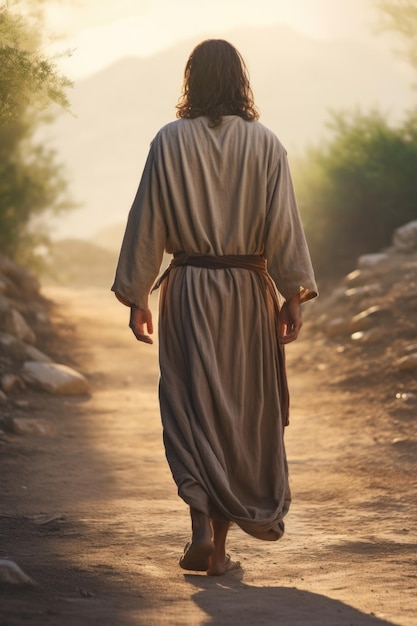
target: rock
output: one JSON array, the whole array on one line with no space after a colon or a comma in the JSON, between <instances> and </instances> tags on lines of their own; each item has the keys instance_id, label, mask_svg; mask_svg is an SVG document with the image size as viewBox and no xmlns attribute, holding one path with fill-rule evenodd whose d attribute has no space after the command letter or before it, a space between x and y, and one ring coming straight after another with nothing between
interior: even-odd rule
<instances>
[{"instance_id":1,"label":"rock","mask_svg":"<svg viewBox=\"0 0 417 626\"><path fill-rule=\"evenodd\" d=\"M371 268L375 269L379 265L384 262L388 260L389 256L385 253L376 253L374 254L368 254L360 256L357 262L357 265L359 269Z\"/></svg>"},{"instance_id":2,"label":"rock","mask_svg":"<svg viewBox=\"0 0 417 626\"><path fill-rule=\"evenodd\" d=\"M402 451L409 453L414 453L417 449L417 441L414 439L406 437L397 437L392 440L392 444L397 447Z\"/></svg>"},{"instance_id":3,"label":"rock","mask_svg":"<svg viewBox=\"0 0 417 626\"><path fill-rule=\"evenodd\" d=\"M3 274L1 274L1 270L0 268L1 284L1 294L4 296L8 297L14 294L15 296L18 295L13 283L8 277Z\"/></svg>"},{"instance_id":4,"label":"rock","mask_svg":"<svg viewBox=\"0 0 417 626\"><path fill-rule=\"evenodd\" d=\"M349 287L362 286L370 281L372 274L368 271L356 269L348 274L345 278L344 281Z\"/></svg>"},{"instance_id":5,"label":"rock","mask_svg":"<svg viewBox=\"0 0 417 626\"><path fill-rule=\"evenodd\" d=\"M20 399L21 400L14 400L13 403L17 408L24 409L28 409L30 408L30 404L28 400L24 400Z\"/></svg>"},{"instance_id":6,"label":"rock","mask_svg":"<svg viewBox=\"0 0 417 626\"><path fill-rule=\"evenodd\" d=\"M396 249L402 252L409 252L417 249L417 221L412 221L398 228L394 231L393 238L393 243Z\"/></svg>"},{"instance_id":7,"label":"rock","mask_svg":"<svg viewBox=\"0 0 417 626\"><path fill-rule=\"evenodd\" d=\"M44 420L40 420L31 418L13 417L8 423L8 427L10 431L17 435L29 435L52 436L56 435L56 429L54 425Z\"/></svg>"},{"instance_id":8,"label":"rock","mask_svg":"<svg viewBox=\"0 0 417 626\"><path fill-rule=\"evenodd\" d=\"M365 297L371 297L376 296L382 294L383 290L379 283L375 283L366 285L347 289L344 293L346 297L353 300L358 301Z\"/></svg>"},{"instance_id":9,"label":"rock","mask_svg":"<svg viewBox=\"0 0 417 626\"><path fill-rule=\"evenodd\" d=\"M0 333L0 346L6 354L16 361L31 361L52 362L51 358L43 353L35 347L20 340L8 333Z\"/></svg>"},{"instance_id":10,"label":"rock","mask_svg":"<svg viewBox=\"0 0 417 626\"><path fill-rule=\"evenodd\" d=\"M349 284L350 283L356 283L360 277L363 273L361 270L356 269L345 276L345 282Z\"/></svg>"},{"instance_id":11,"label":"rock","mask_svg":"<svg viewBox=\"0 0 417 626\"><path fill-rule=\"evenodd\" d=\"M0 332L0 346L2 349L1 351L4 353L8 353L10 347L13 342L17 341L17 339L12 335L10 333Z\"/></svg>"},{"instance_id":12,"label":"rock","mask_svg":"<svg viewBox=\"0 0 417 626\"><path fill-rule=\"evenodd\" d=\"M392 444L395 445L402 445L406 444L406 445L411 443L413 442L409 439L404 437L397 437L392 440Z\"/></svg>"},{"instance_id":13,"label":"rock","mask_svg":"<svg viewBox=\"0 0 417 626\"><path fill-rule=\"evenodd\" d=\"M352 317L350 324L351 329L352 333L360 331L368 330L373 327L376 321L381 318L386 311L381 307L377 306L373 306L369 308Z\"/></svg>"},{"instance_id":14,"label":"rock","mask_svg":"<svg viewBox=\"0 0 417 626\"><path fill-rule=\"evenodd\" d=\"M47 363L51 363L53 360L35 347L31 345L25 345L25 356L23 360L29 359L30 361L34 361Z\"/></svg>"},{"instance_id":15,"label":"rock","mask_svg":"<svg viewBox=\"0 0 417 626\"><path fill-rule=\"evenodd\" d=\"M23 381L17 376L13 374L4 374L1 378L1 387L5 393L10 393L24 387Z\"/></svg>"},{"instance_id":16,"label":"rock","mask_svg":"<svg viewBox=\"0 0 417 626\"><path fill-rule=\"evenodd\" d=\"M40 284L36 277L27 269L22 267L5 257L0 257L0 273L1 273L10 280L13 285L15 291L24 292L27 297L31 297L38 294L40 289Z\"/></svg>"},{"instance_id":17,"label":"rock","mask_svg":"<svg viewBox=\"0 0 417 626\"><path fill-rule=\"evenodd\" d=\"M410 371L417 370L417 352L406 355L398 360L398 369L401 371Z\"/></svg>"},{"instance_id":18,"label":"rock","mask_svg":"<svg viewBox=\"0 0 417 626\"><path fill-rule=\"evenodd\" d=\"M44 311L36 311L35 315L36 321L38 324L45 325L49 324L49 319L47 313Z\"/></svg>"},{"instance_id":19,"label":"rock","mask_svg":"<svg viewBox=\"0 0 417 626\"><path fill-rule=\"evenodd\" d=\"M22 315L14 308L10 308L4 317L3 326L4 331L27 343L34 344L36 341L36 335L28 325Z\"/></svg>"},{"instance_id":20,"label":"rock","mask_svg":"<svg viewBox=\"0 0 417 626\"><path fill-rule=\"evenodd\" d=\"M341 286L335 288L331 295L330 294L329 301L332 303L339 303L342 298L344 297L345 293L345 288L343 285L339 285ZM311 302L315 302L314 300Z\"/></svg>"},{"instance_id":21,"label":"rock","mask_svg":"<svg viewBox=\"0 0 417 626\"><path fill-rule=\"evenodd\" d=\"M55 363L43 363L30 361L23 364L23 378L29 384L40 390L59 395L87 395L90 393L88 381L82 374L67 366Z\"/></svg>"},{"instance_id":22,"label":"rock","mask_svg":"<svg viewBox=\"0 0 417 626\"><path fill-rule=\"evenodd\" d=\"M406 392L397 392L395 397L397 398L395 399L405 402L413 401L417 399L417 397L415 394Z\"/></svg>"},{"instance_id":23,"label":"rock","mask_svg":"<svg viewBox=\"0 0 417 626\"><path fill-rule=\"evenodd\" d=\"M345 318L336 318L327 322L327 323L324 327L325 334L329 337L334 337L340 335L346 335L350 334L350 321Z\"/></svg>"},{"instance_id":24,"label":"rock","mask_svg":"<svg viewBox=\"0 0 417 626\"><path fill-rule=\"evenodd\" d=\"M35 586L34 581L27 575L23 571L17 564L12 561L4 559L0 559L0 583L4 583L8 584L25 586L26 585L31 586Z\"/></svg>"},{"instance_id":25,"label":"rock","mask_svg":"<svg viewBox=\"0 0 417 626\"><path fill-rule=\"evenodd\" d=\"M37 525L41 526L49 524L56 521L65 521L66 519L65 515L61 513L41 513L30 516L30 519Z\"/></svg>"},{"instance_id":26,"label":"rock","mask_svg":"<svg viewBox=\"0 0 417 626\"><path fill-rule=\"evenodd\" d=\"M4 296L0 295L0 318L4 316L4 314L8 312L10 308L10 303L8 299ZM1 295L1 287L0 289L0 293Z\"/></svg>"},{"instance_id":27,"label":"rock","mask_svg":"<svg viewBox=\"0 0 417 626\"><path fill-rule=\"evenodd\" d=\"M370 344L377 343L383 339L387 336L387 332L385 328L381 327L377 327L364 331L360 331L356 332L351 335L351 339L359 343L364 344Z\"/></svg>"},{"instance_id":28,"label":"rock","mask_svg":"<svg viewBox=\"0 0 417 626\"><path fill-rule=\"evenodd\" d=\"M2 391L0 389L0 404L6 404L8 399L7 398L6 394Z\"/></svg>"}]
</instances>

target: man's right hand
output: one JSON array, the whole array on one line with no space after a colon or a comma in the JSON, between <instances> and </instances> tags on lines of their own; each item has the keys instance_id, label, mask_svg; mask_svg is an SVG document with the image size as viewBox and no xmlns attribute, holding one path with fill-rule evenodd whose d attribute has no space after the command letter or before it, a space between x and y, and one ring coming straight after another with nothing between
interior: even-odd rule
<instances>
[{"instance_id":1,"label":"man's right hand","mask_svg":"<svg viewBox=\"0 0 417 626\"><path fill-rule=\"evenodd\" d=\"M145 310L140 309L135 306L131 306L131 309L129 326L138 341L144 342L149 344L153 344L153 340L149 335L154 333L153 332L152 314L149 308ZM147 331L148 334L145 333L144 328L145 324Z\"/></svg>"}]
</instances>

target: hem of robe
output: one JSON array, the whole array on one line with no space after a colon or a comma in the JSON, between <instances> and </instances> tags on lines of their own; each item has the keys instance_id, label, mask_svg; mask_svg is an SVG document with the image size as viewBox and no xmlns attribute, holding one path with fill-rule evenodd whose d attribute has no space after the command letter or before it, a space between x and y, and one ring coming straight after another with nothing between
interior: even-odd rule
<instances>
[{"instance_id":1,"label":"hem of robe","mask_svg":"<svg viewBox=\"0 0 417 626\"><path fill-rule=\"evenodd\" d=\"M289 488L288 489L281 512L278 516L274 515L266 519L258 520L238 517L224 514L219 507L213 504L205 490L194 480L189 476L182 481L178 487L178 495L187 505L201 512L206 515L211 519L216 519L233 522L237 525L246 533L258 539L266 541L276 541L282 538L284 531L282 523L289 510L291 499Z\"/></svg>"}]
</instances>

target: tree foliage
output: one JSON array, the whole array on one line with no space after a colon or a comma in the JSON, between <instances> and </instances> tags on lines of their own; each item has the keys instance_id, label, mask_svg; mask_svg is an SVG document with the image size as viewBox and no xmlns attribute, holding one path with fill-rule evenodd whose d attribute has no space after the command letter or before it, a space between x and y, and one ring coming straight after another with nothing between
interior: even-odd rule
<instances>
[{"instance_id":1,"label":"tree foliage","mask_svg":"<svg viewBox=\"0 0 417 626\"><path fill-rule=\"evenodd\" d=\"M330 120L331 139L325 145L311 148L303 159L299 161L294 170L300 205L315 266L322 276L349 271L354 267L358 256L390 246L394 229L417 217L417 109L406 114L405 122L393 128L378 110L365 113L358 111L333 113ZM406 44L406 55L411 65L417 70L417 0L373 0L380 12L380 30L390 30L400 35Z\"/></svg>"},{"instance_id":2,"label":"tree foliage","mask_svg":"<svg viewBox=\"0 0 417 626\"><path fill-rule=\"evenodd\" d=\"M402 36L406 44L406 56L413 67L417 70L417 0L375 0L375 3L380 12L381 19L380 24L380 29L394 32Z\"/></svg>"},{"instance_id":3,"label":"tree foliage","mask_svg":"<svg viewBox=\"0 0 417 626\"><path fill-rule=\"evenodd\" d=\"M42 42L40 34L40 19L36 13L26 18L12 10L18 7L18 3L11 4L7 2L0 6L0 125L16 121L24 108L31 106L41 110L53 102L65 107L69 105L65 90L71 83L68 79L58 73L52 61L39 52Z\"/></svg>"},{"instance_id":4,"label":"tree foliage","mask_svg":"<svg viewBox=\"0 0 417 626\"><path fill-rule=\"evenodd\" d=\"M416 173L417 169L417 112L413 113L400 127L392 128L377 110L366 115L358 111L352 113L334 113L330 124L333 139L323 148L311 148L306 156L294 170L300 205L314 262L321 274L348 271L354 267L357 257L362 254L380 250L391 243L393 230L416 217L417 199Z\"/></svg>"},{"instance_id":5,"label":"tree foliage","mask_svg":"<svg viewBox=\"0 0 417 626\"><path fill-rule=\"evenodd\" d=\"M53 61L42 54L42 16L39 2L3 2L0 6L0 251L16 259L28 258L28 252L40 241L45 241L46 235L39 227L33 227L42 213L59 211L71 206L65 198L66 184L54 152L34 140L35 133L45 120L43 114L51 104L69 107L65 89L70 86L70 81L59 75ZM24 16L18 9L26 9Z\"/></svg>"}]
</instances>

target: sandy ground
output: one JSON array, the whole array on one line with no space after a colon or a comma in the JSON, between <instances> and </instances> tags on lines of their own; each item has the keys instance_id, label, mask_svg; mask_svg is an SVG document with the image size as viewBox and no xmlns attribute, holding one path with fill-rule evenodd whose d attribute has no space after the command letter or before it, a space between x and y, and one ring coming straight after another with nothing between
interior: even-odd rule
<instances>
[{"instance_id":1,"label":"sandy ground","mask_svg":"<svg viewBox=\"0 0 417 626\"><path fill-rule=\"evenodd\" d=\"M61 349L66 362L77 366L89 377L93 390L91 398L59 398L29 393L29 410L22 407L16 411L46 421L50 426L49 436L6 436L1 445L0 556L15 560L39 585L35 589L0 587L0 623L5 626L40 625L162 626L166 625L417 626L417 559L415 447L392 445L392 434L382 408L366 401L373 391L337 390L327 384L333 372L299 368L303 354L311 348L308 329L287 351L292 403L291 423L286 435L294 501L286 522L286 536L277 543L260 542L232 527L228 548L232 558L240 560L243 569L220 578L183 572L177 562L189 534L188 509L178 497L163 452L157 398L158 367L156 346L137 344L127 327L127 311L107 291L77 291L53 287L45 293L59 304L57 323L64 331Z\"/></svg>"}]
</instances>

